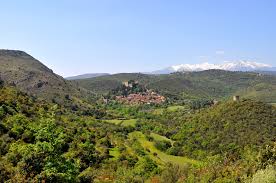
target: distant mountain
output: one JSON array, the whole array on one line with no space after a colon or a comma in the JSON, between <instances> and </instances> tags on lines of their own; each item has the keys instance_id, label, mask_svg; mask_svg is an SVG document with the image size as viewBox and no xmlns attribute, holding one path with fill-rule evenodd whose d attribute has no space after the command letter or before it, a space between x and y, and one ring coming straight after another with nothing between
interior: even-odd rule
<instances>
[{"instance_id":1,"label":"distant mountain","mask_svg":"<svg viewBox=\"0 0 276 183\"><path fill-rule=\"evenodd\" d=\"M0 50L0 78L4 81L5 85L10 85L14 86L22 91L37 97L63 105L71 106L77 104L75 101L80 101L93 94L87 90L77 86L76 84L66 80L60 76L56 74L50 69L34 58L28 54L22 51L14 50Z\"/></svg>"},{"instance_id":2,"label":"distant mountain","mask_svg":"<svg viewBox=\"0 0 276 183\"><path fill-rule=\"evenodd\" d=\"M74 76L68 77L64 79L71 80L86 79L102 76L109 75L111 74L108 73L87 73L89 74L85 74Z\"/></svg>"},{"instance_id":3,"label":"distant mountain","mask_svg":"<svg viewBox=\"0 0 276 183\"><path fill-rule=\"evenodd\" d=\"M271 66L267 64L254 62L246 61L239 61L237 62L225 62L221 64L212 64L208 63L196 64L184 64L176 65L166 68L165 69L152 72L152 74L167 74L175 72L188 72L201 71L215 69L219 70L236 71L276 71L276 68Z\"/></svg>"},{"instance_id":4,"label":"distant mountain","mask_svg":"<svg viewBox=\"0 0 276 183\"><path fill-rule=\"evenodd\" d=\"M261 74L271 75L275 75L276 77L276 68L274 69L275 71L253 71Z\"/></svg>"}]
</instances>

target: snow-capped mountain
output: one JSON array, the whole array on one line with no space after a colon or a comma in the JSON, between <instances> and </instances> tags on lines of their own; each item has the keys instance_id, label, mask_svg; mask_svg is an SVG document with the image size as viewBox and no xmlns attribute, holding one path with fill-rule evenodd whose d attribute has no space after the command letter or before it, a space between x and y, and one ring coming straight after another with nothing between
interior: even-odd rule
<instances>
[{"instance_id":1,"label":"snow-capped mountain","mask_svg":"<svg viewBox=\"0 0 276 183\"><path fill-rule=\"evenodd\" d=\"M254 62L246 61L240 61L236 62L225 62L221 64L212 64L205 62L207 63L197 64L184 64L176 65L166 68L166 69L153 72L153 74L166 74L174 72L188 72L201 71L213 69L225 70L232 71L276 71L276 68L271 66L267 64Z\"/></svg>"}]
</instances>

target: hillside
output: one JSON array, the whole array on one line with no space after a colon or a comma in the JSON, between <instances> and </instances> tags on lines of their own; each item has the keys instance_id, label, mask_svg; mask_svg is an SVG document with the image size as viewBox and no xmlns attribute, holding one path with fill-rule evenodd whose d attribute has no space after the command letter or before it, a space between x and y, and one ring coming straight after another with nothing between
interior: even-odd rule
<instances>
[{"instance_id":1,"label":"hillside","mask_svg":"<svg viewBox=\"0 0 276 183\"><path fill-rule=\"evenodd\" d=\"M10 85L15 86L21 90L27 93L40 98L60 104L65 105L71 105L77 103L80 99L84 99L92 93L84 89L71 82L64 79L60 76L55 73L33 57L22 51L10 50L0 50L0 77L6 85Z\"/></svg>"},{"instance_id":2,"label":"hillside","mask_svg":"<svg viewBox=\"0 0 276 183\"><path fill-rule=\"evenodd\" d=\"M210 70L206 71L185 73L176 73L165 75L147 75L138 73L118 74L113 75L81 80L75 80L79 85L87 89L97 93L106 93L115 88L119 87L122 82L130 80L138 81L146 87L154 90L165 96L178 99L192 99L213 98L220 99L229 97L235 94L250 98L253 98L267 102L276 102L275 90L276 84L276 77L271 75L267 75L250 72L236 72L217 70ZM251 94L244 91L249 89ZM262 85L266 87L258 87ZM267 87L271 89L268 91Z\"/></svg>"},{"instance_id":3,"label":"hillside","mask_svg":"<svg viewBox=\"0 0 276 183\"><path fill-rule=\"evenodd\" d=\"M97 93L107 93L114 89L115 89L121 86L123 81L124 82L131 80L138 81L140 82L138 83L145 84L152 79L156 77L154 76L137 73L122 73L120 74L119 74L104 76L93 78L88 79L74 80L76 82L81 86L87 89Z\"/></svg>"},{"instance_id":4,"label":"hillside","mask_svg":"<svg viewBox=\"0 0 276 183\"><path fill-rule=\"evenodd\" d=\"M11 87L0 88L0 178L0 182L93 182L94 179L100 177L102 169L101 164L106 163L110 159L109 150L111 143L108 134L114 133L123 134L123 128L103 123L99 123L92 118L82 118L71 113L63 113L64 110L55 105L39 101ZM98 171L97 176L90 177L88 172L92 169Z\"/></svg>"},{"instance_id":5,"label":"hillside","mask_svg":"<svg viewBox=\"0 0 276 183\"><path fill-rule=\"evenodd\" d=\"M91 73L87 74L84 74L75 76L67 77L64 79L70 80L85 79L86 79L102 76L109 75L111 74L105 73Z\"/></svg>"},{"instance_id":6,"label":"hillside","mask_svg":"<svg viewBox=\"0 0 276 183\"><path fill-rule=\"evenodd\" d=\"M205 153L210 154L221 154L225 153L232 154L239 154L243 152L245 147L253 149L260 147L275 141L276 127L275 129L276 121L276 108L270 105L250 100L246 100L242 101L230 101L224 102L207 109L201 111L182 120L182 128L174 138L182 145L182 151L184 154L196 157L204 157Z\"/></svg>"}]
</instances>

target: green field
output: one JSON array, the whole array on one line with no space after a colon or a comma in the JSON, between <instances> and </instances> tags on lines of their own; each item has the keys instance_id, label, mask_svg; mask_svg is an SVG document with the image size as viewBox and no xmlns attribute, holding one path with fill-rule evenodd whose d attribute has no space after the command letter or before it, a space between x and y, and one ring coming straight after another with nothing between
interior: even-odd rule
<instances>
[{"instance_id":1,"label":"green field","mask_svg":"<svg viewBox=\"0 0 276 183\"><path fill-rule=\"evenodd\" d=\"M178 110L181 110L185 109L185 106L170 106L166 109L169 110L167 111L174 112Z\"/></svg>"},{"instance_id":2,"label":"green field","mask_svg":"<svg viewBox=\"0 0 276 183\"><path fill-rule=\"evenodd\" d=\"M148 141L145 136L142 132L135 131L135 132L130 133L129 136L130 139L137 139L144 148L149 150L151 154L151 158L155 160L159 160L159 162L163 164L166 163L170 163L175 164L181 166L183 166L187 164L191 164L195 166L202 166L203 164L202 162L184 157L169 155L163 152L162 152L155 147L153 142ZM160 136L155 134L154 136L159 139L161 138ZM156 152L157 156L152 155ZM162 137L165 138L167 137Z\"/></svg>"},{"instance_id":3,"label":"green field","mask_svg":"<svg viewBox=\"0 0 276 183\"><path fill-rule=\"evenodd\" d=\"M118 125L127 126L131 126L135 127L137 120L137 119L122 120L116 119L112 119L114 120L104 120L104 122L110 123Z\"/></svg>"}]
</instances>

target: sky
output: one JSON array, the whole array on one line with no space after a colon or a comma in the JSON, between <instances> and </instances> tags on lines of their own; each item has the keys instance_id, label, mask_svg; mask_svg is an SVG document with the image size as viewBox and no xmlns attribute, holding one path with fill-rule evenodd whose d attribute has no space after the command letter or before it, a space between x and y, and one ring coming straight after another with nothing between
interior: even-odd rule
<instances>
[{"instance_id":1,"label":"sky","mask_svg":"<svg viewBox=\"0 0 276 183\"><path fill-rule=\"evenodd\" d=\"M178 64L190 64L207 62L212 63L220 63L224 61L235 61L244 60L264 63L276 66L276 0L270 0L46 0L0 0L0 49L14 49L26 51L62 76L69 76L87 73L97 73L106 72L110 73L129 72L145 72L157 70Z\"/></svg>"}]
</instances>

